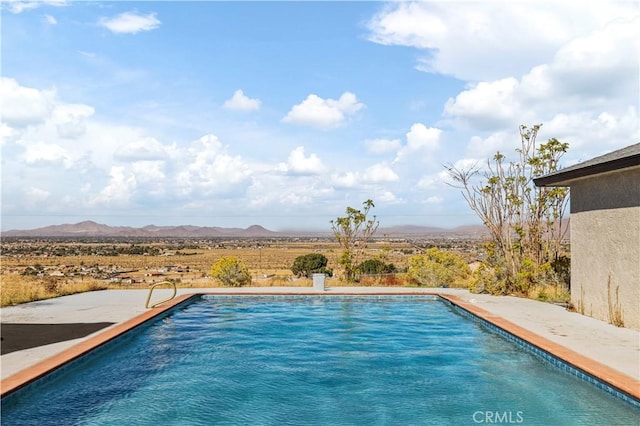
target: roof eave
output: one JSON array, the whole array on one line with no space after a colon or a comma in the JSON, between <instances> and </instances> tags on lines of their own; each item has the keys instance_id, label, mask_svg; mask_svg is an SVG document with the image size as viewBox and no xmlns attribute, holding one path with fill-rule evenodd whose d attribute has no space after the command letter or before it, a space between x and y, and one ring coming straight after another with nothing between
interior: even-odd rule
<instances>
[{"instance_id":1,"label":"roof eave","mask_svg":"<svg viewBox=\"0 0 640 426\"><path fill-rule=\"evenodd\" d=\"M570 181L599 174L640 166L640 154L633 155L606 162L580 168L561 171L534 179L534 184L539 187L552 186L568 186Z\"/></svg>"}]
</instances>

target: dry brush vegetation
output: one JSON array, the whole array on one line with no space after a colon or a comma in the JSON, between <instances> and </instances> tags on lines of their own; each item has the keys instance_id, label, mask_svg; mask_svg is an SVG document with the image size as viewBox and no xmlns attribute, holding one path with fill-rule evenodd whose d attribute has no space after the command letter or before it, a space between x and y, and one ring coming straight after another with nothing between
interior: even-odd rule
<instances>
[{"instance_id":1,"label":"dry brush vegetation","mask_svg":"<svg viewBox=\"0 0 640 426\"><path fill-rule=\"evenodd\" d=\"M92 278L81 280L61 280L55 277L45 276L41 277L25 276L14 274L2 274L1 279L0 289L1 301L0 307L10 306L33 301L46 299L85 292L105 289L109 287L103 282Z\"/></svg>"},{"instance_id":2,"label":"dry brush vegetation","mask_svg":"<svg viewBox=\"0 0 640 426\"><path fill-rule=\"evenodd\" d=\"M329 240L310 240L306 241L253 241L181 243L146 242L142 245L144 253L136 254L126 254L137 247L130 242L108 243L80 243L76 241L52 241L28 242L3 242L3 254L0 266L0 283L3 306L98 289L134 289L147 288L154 283L171 279L180 287L220 287L220 283L210 277L211 266L222 257L234 256L240 259L248 268L252 277L252 286L312 286L311 279L295 277L290 269L296 257L312 253L320 253L327 257L330 266L339 270L340 246ZM452 242L423 242L379 240L369 243L365 251L365 259L380 259L393 264L401 271L407 267L409 257L422 251L424 247L438 245L451 246ZM402 273L362 277L357 285L366 286L402 286L411 284ZM467 248L465 256L470 262L476 255L477 242L455 243ZM339 275L327 279L327 286L354 285L347 282ZM116 251L123 254L113 255Z\"/></svg>"},{"instance_id":3,"label":"dry brush vegetation","mask_svg":"<svg viewBox=\"0 0 640 426\"><path fill-rule=\"evenodd\" d=\"M238 257L248 268L252 278L251 286L312 286L312 279L295 277L290 268L296 258L311 253L320 253L328 258L329 266L339 273L326 279L329 287L354 285L365 286L418 286L422 284L408 273L411 258L428 252L434 247L453 253L471 265L483 256L482 242L477 240L377 240L369 243L364 251L364 260L375 259L390 263L398 269L397 273L363 276L355 283L344 279L340 272L341 248L335 241L318 239L305 241L236 241L187 243L165 242L135 242L103 243L70 241L3 241L0 268L0 283L1 307L82 292L106 289L145 289L157 282L172 280L179 287L203 288L223 286L210 276L211 266L222 257ZM558 286L536 286L523 296L542 301L557 302L568 302L568 289ZM465 278L446 279L443 286L471 288L472 275ZM437 276L437 271L429 270Z\"/></svg>"}]
</instances>

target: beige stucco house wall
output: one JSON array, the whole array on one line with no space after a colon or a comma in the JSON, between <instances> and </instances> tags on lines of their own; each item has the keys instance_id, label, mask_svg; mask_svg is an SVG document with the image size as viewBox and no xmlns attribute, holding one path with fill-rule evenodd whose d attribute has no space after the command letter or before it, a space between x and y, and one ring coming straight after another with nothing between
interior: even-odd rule
<instances>
[{"instance_id":1,"label":"beige stucco house wall","mask_svg":"<svg viewBox=\"0 0 640 426\"><path fill-rule=\"evenodd\" d=\"M636 144L537 179L535 183L539 186L570 186L571 271L571 302L579 312L598 319L633 329L640 330L640 144Z\"/></svg>"}]
</instances>

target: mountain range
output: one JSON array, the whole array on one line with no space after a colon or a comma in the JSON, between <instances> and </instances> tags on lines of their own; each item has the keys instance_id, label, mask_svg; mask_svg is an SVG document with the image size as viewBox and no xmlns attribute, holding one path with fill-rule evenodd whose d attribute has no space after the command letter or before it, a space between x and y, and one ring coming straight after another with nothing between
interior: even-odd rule
<instances>
[{"instance_id":1,"label":"mountain range","mask_svg":"<svg viewBox=\"0 0 640 426\"><path fill-rule=\"evenodd\" d=\"M236 228L208 227L185 225L177 226L162 226L150 225L138 228L126 226L111 226L90 221L85 221L75 224L54 225L28 230L11 230L0 233L1 237L167 237L190 238L215 238L226 237L249 238L280 237L309 236L330 236L332 232L293 230L271 231L259 225L253 225L247 228ZM377 236L399 237L403 236L412 237L422 236L431 237L440 236L477 237L486 235L486 228L481 225L470 225L450 229L444 228L409 225L380 228L376 231Z\"/></svg>"}]
</instances>

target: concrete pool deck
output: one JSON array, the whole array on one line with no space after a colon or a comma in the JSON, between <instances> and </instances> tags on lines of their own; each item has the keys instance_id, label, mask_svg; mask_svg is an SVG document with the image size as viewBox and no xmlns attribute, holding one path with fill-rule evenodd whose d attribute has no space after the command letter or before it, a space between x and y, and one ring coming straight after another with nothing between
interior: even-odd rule
<instances>
[{"instance_id":1,"label":"concrete pool deck","mask_svg":"<svg viewBox=\"0 0 640 426\"><path fill-rule=\"evenodd\" d=\"M623 383L620 388L638 397L640 393L640 333L634 330L616 327L598 320L568 311L561 306L513 297L472 294L463 289L441 289L374 287L332 287L322 294L442 294L474 313L482 315L499 326L513 329L526 336L531 343L546 345L555 353L561 352L569 360L575 359L597 373L598 377L610 379L609 383ZM144 309L149 290L103 290L29 303L0 309L3 343L10 347L0 358L0 369L4 387L15 377L39 364L118 328L142 315L152 316L154 310ZM222 288L178 289L178 296L197 293L278 294L318 294L312 287L253 287L236 289ZM154 292L154 301L170 295L169 290L159 289ZM42 327L39 336L32 333L36 324ZM19 343L19 339L36 341ZM65 326L70 332L63 332Z\"/></svg>"}]
</instances>

